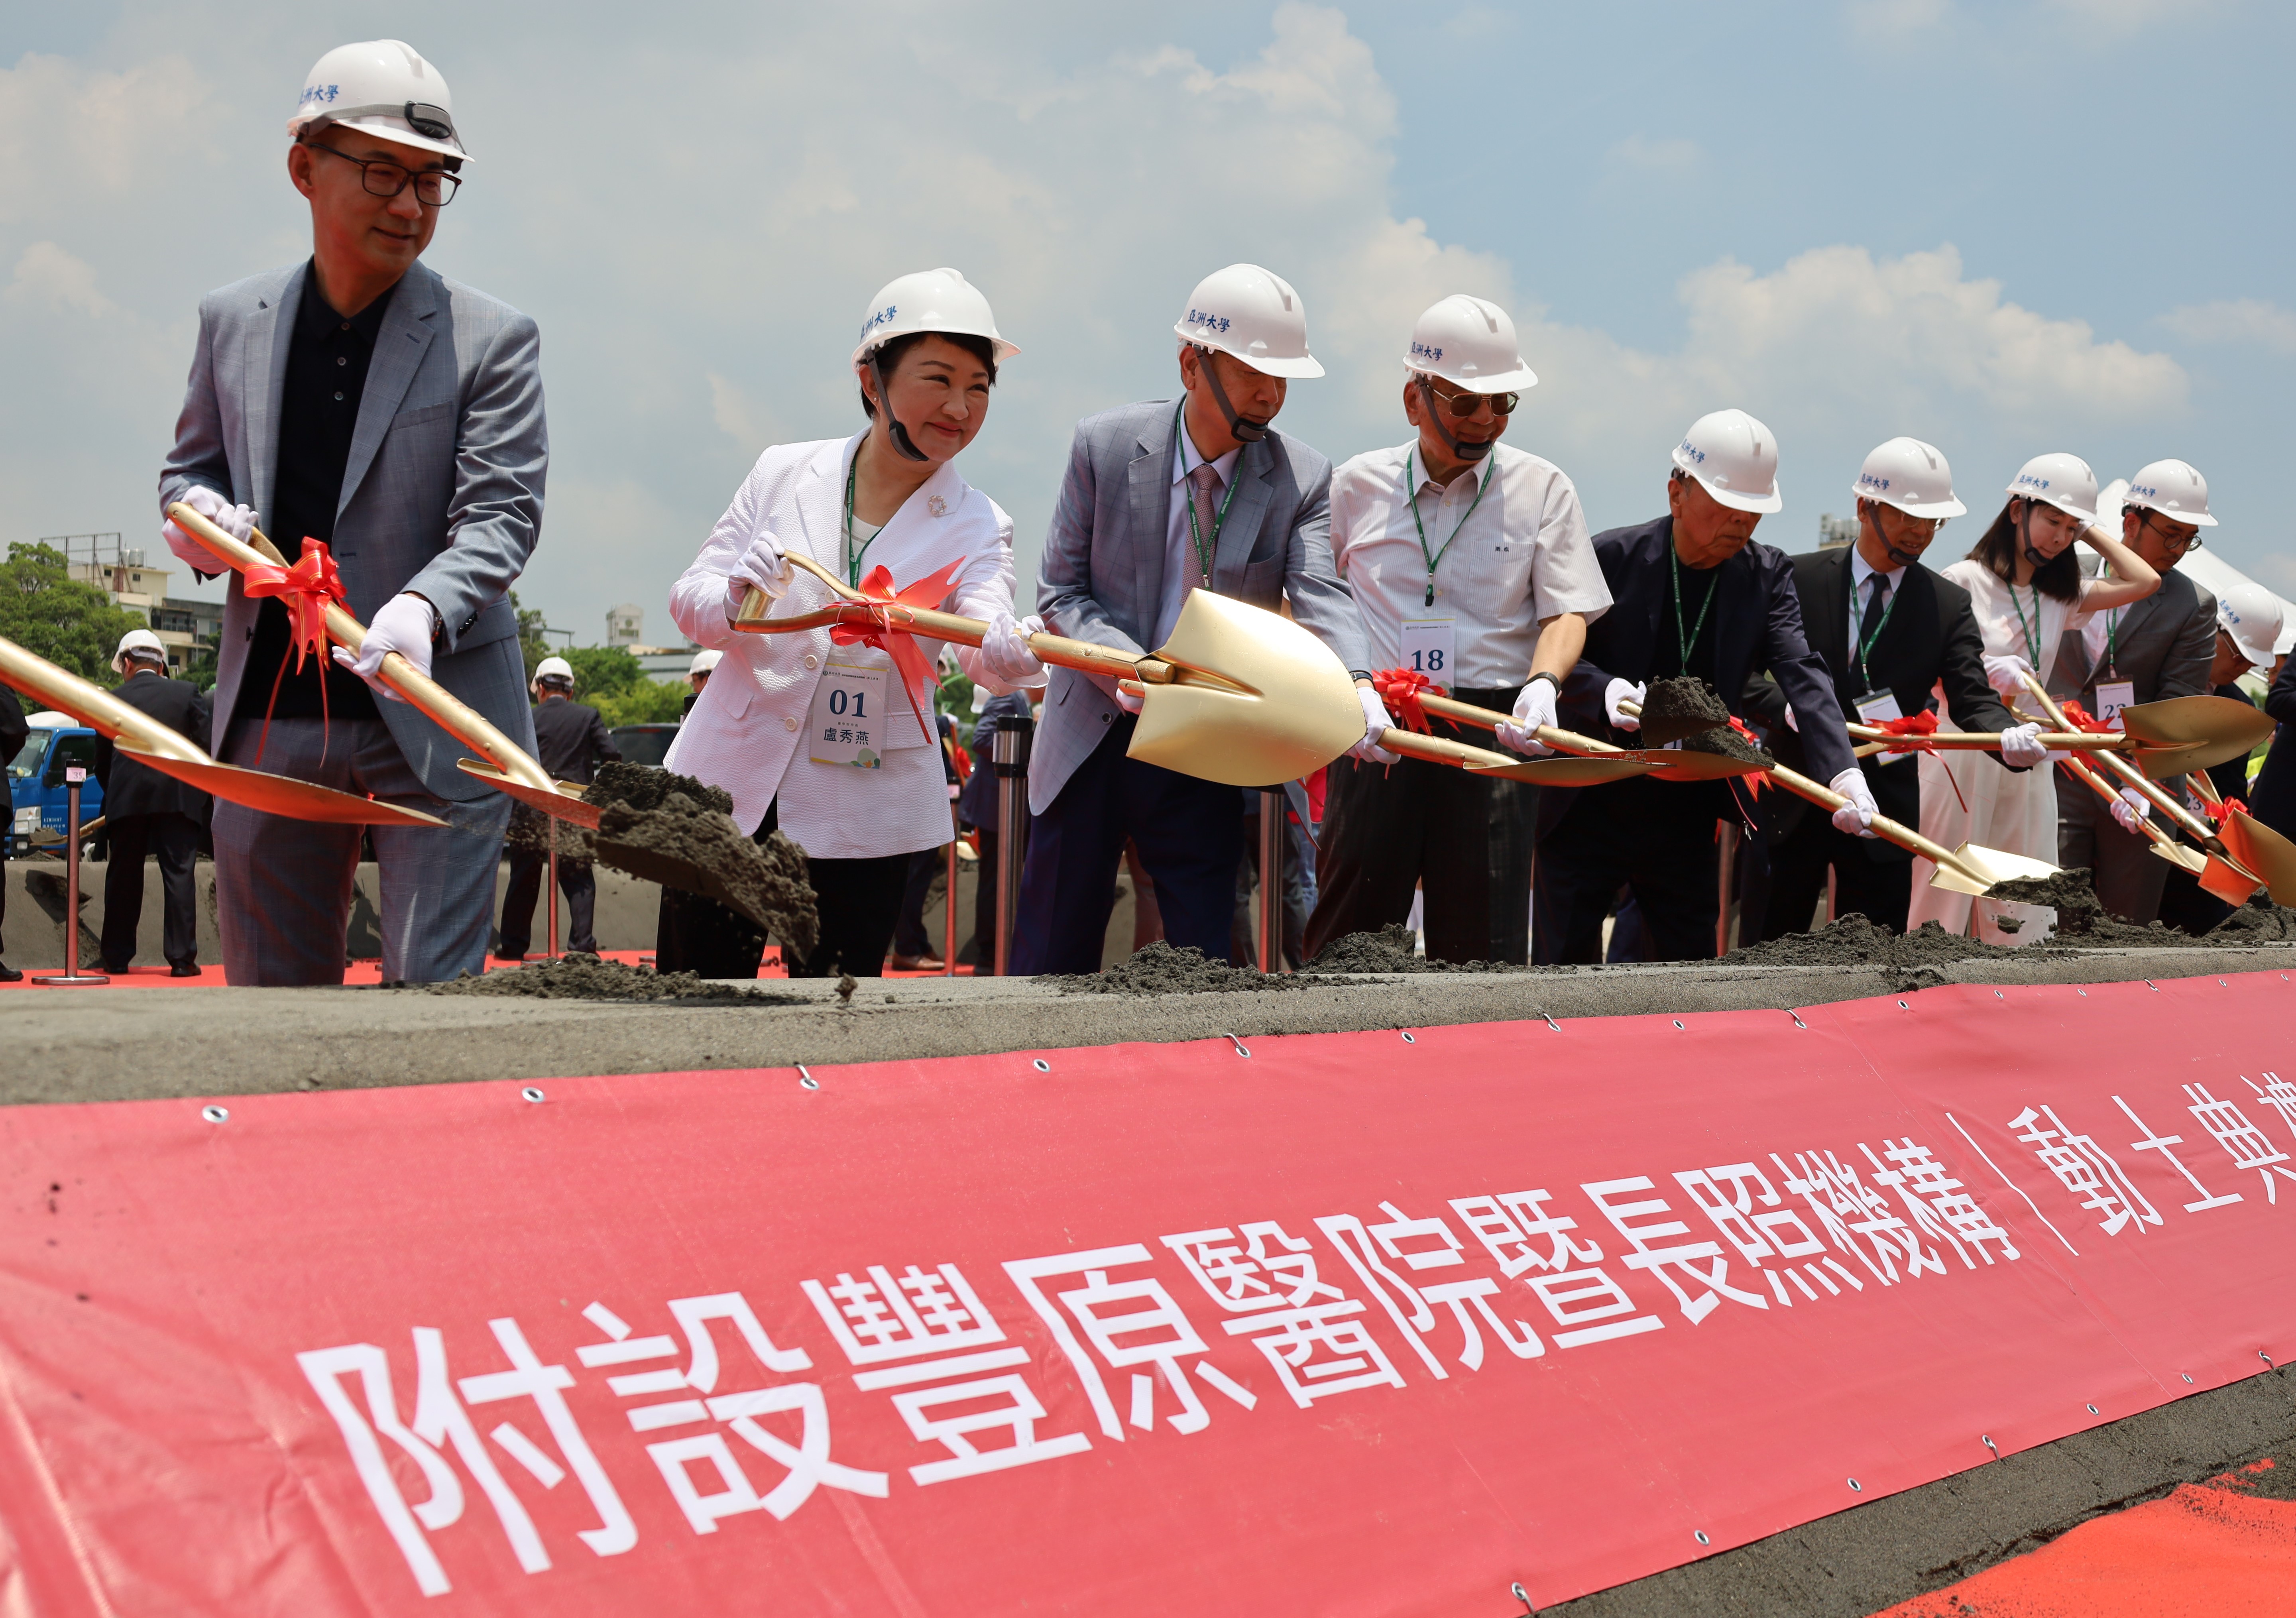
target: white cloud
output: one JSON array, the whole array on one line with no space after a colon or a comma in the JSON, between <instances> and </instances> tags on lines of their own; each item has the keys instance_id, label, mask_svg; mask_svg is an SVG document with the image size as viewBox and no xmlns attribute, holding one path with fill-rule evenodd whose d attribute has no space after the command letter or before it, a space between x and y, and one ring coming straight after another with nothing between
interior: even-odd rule
<instances>
[{"instance_id":1,"label":"white cloud","mask_svg":"<svg viewBox=\"0 0 2296 1618\"><path fill-rule=\"evenodd\" d=\"M1849 0L1844 12L1855 33L1882 38L1898 38L1941 26L1951 19L1954 8L1950 0Z\"/></svg>"},{"instance_id":2,"label":"white cloud","mask_svg":"<svg viewBox=\"0 0 2296 1618\"><path fill-rule=\"evenodd\" d=\"M118 307L96 288L94 267L51 241L38 241L27 247L19 259L11 283L0 296L15 304L51 312L71 312L97 318L119 312Z\"/></svg>"},{"instance_id":3,"label":"white cloud","mask_svg":"<svg viewBox=\"0 0 2296 1618\"><path fill-rule=\"evenodd\" d=\"M2296 355L2296 314L2264 300L2242 299L2180 307L2161 319L2162 325L2188 341L2206 344L2249 344L2276 355Z\"/></svg>"}]
</instances>

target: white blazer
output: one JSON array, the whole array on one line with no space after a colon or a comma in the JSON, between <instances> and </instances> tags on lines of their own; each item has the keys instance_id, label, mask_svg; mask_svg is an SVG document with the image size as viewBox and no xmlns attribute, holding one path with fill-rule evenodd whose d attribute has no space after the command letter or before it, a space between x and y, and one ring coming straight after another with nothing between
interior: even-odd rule
<instances>
[{"instance_id":1,"label":"white blazer","mask_svg":"<svg viewBox=\"0 0 2296 1618\"><path fill-rule=\"evenodd\" d=\"M779 446L765 450L693 563L671 588L672 620L693 641L725 653L667 754L668 767L731 792L736 825L752 834L777 799L779 826L814 858L861 858L907 853L948 842L953 828L938 738L921 735L895 670L887 683L891 741L874 770L810 761L806 719L833 642L828 628L777 635L735 632L728 621L728 590L734 563L754 538L769 532L788 554L807 555L834 573L840 570L846 472L864 436ZM958 560L964 564L941 608L985 621L1013 609L1012 520L944 463L908 499L868 546L866 564L889 568L898 591ZM773 615L787 618L812 612L834 599L822 581L793 569L793 582ZM995 694L1008 689L982 666L977 647L958 646L958 664ZM833 648L840 661L887 662L883 653L852 645ZM944 643L919 638L918 650L937 660Z\"/></svg>"}]
</instances>

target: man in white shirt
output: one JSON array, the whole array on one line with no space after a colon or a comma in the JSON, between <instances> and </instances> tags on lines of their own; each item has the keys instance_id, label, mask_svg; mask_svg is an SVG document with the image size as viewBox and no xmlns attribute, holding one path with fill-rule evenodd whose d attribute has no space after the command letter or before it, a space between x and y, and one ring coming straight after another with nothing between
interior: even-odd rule
<instances>
[{"instance_id":1,"label":"man in white shirt","mask_svg":"<svg viewBox=\"0 0 2296 1618\"><path fill-rule=\"evenodd\" d=\"M1555 692L1579 656L1587 626L1611 605L1572 481L1549 462L1500 441L1521 392L1538 380L1520 356L1513 323L1496 305L1456 294L1424 311L1413 332L1402 403L1416 439L1354 457L1334 473L1331 503L1333 560L1355 597L1374 669L1418 675L1458 700L1511 715L1501 739L1523 752L1545 753L1535 729L1554 723ZM1343 756L1328 768L1317 901L1305 940L1310 959L1332 939L1405 921L1416 887L1423 890L1426 951L1432 959L1525 963L1538 789L1410 759L1389 765ZM1480 735L1431 719L1434 733L1480 744Z\"/></svg>"}]
</instances>

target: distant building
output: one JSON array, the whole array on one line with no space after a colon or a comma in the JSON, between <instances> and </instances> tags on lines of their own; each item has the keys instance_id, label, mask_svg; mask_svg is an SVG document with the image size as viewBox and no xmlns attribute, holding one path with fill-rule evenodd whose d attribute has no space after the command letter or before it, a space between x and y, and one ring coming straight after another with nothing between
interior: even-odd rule
<instances>
[{"instance_id":1,"label":"distant building","mask_svg":"<svg viewBox=\"0 0 2296 1618\"><path fill-rule=\"evenodd\" d=\"M181 673L204 652L219 645L224 609L222 603L168 596L167 592L172 571L148 566L142 548L123 548L119 533L45 537L37 541L62 551L67 559L69 578L102 589L115 605L144 620L167 648L170 672Z\"/></svg>"},{"instance_id":2,"label":"distant building","mask_svg":"<svg viewBox=\"0 0 2296 1618\"><path fill-rule=\"evenodd\" d=\"M607 631L604 645L609 647L635 647L643 642L644 609L635 604L625 604L609 608L607 614Z\"/></svg>"},{"instance_id":3,"label":"distant building","mask_svg":"<svg viewBox=\"0 0 2296 1618\"><path fill-rule=\"evenodd\" d=\"M1819 517L1819 549L1847 547L1854 544L1858 537L1858 522L1855 516L1841 518L1828 513Z\"/></svg>"}]
</instances>

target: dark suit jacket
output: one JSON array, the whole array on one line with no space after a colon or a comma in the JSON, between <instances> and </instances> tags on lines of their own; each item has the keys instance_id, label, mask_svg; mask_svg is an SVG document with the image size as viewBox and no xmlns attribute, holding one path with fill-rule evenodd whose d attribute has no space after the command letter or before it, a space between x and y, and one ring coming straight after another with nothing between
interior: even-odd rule
<instances>
[{"instance_id":1,"label":"dark suit jacket","mask_svg":"<svg viewBox=\"0 0 2296 1618\"><path fill-rule=\"evenodd\" d=\"M12 761L29 738L29 725L15 690L0 685L0 766Z\"/></svg>"},{"instance_id":2,"label":"dark suit jacket","mask_svg":"<svg viewBox=\"0 0 2296 1618\"><path fill-rule=\"evenodd\" d=\"M108 822L136 816L172 813L184 815L204 825L212 808L209 795L131 759L118 756L111 741L99 739L94 769L103 789L103 810ZM127 679L112 693L119 701L203 745L209 726L209 701L188 683L146 671Z\"/></svg>"},{"instance_id":3,"label":"dark suit jacket","mask_svg":"<svg viewBox=\"0 0 2296 1618\"><path fill-rule=\"evenodd\" d=\"M2169 568L2154 595L2119 610L2111 652L2092 666L2082 632L2065 632L2046 688L2056 697L2077 695L2089 713L2096 713L2095 681L2112 678L2134 683L2134 700L2139 703L2209 692L2218 627L2214 595L2185 573ZM2116 677L2105 664L2108 654L2119 670Z\"/></svg>"},{"instance_id":4,"label":"dark suit jacket","mask_svg":"<svg viewBox=\"0 0 2296 1618\"><path fill-rule=\"evenodd\" d=\"M533 717L539 761L554 778L578 784L590 784L596 764L622 759L595 709L562 697L550 697L535 707Z\"/></svg>"},{"instance_id":5,"label":"dark suit jacket","mask_svg":"<svg viewBox=\"0 0 2296 1618\"><path fill-rule=\"evenodd\" d=\"M1856 764L1827 666L1809 649L1790 560L1775 548L1754 541L1719 567L1711 616L1718 690L1734 712L1742 714L1746 683L1757 670L1768 670L1802 723L1808 762L1804 772L1823 783ZM1563 727L1631 745L1631 735L1610 735L1603 698L1611 678L1644 683L1660 665L1660 635L1673 633L1670 620L1662 626L1669 586L1672 518L1665 515L1649 523L1597 533L1592 542L1614 604L1589 627L1585 651L1564 685L1558 707Z\"/></svg>"},{"instance_id":6,"label":"dark suit jacket","mask_svg":"<svg viewBox=\"0 0 2296 1618\"><path fill-rule=\"evenodd\" d=\"M2290 657L2267 691L2264 704L2267 713L2279 724L2249 801L2256 818L2284 835L2296 840L2296 656Z\"/></svg>"},{"instance_id":7,"label":"dark suit jacket","mask_svg":"<svg viewBox=\"0 0 2296 1618\"><path fill-rule=\"evenodd\" d=\"M1983 678L1983 641L1966 590L1917 563L1904 569L1888 619L1866 661L1871 686L1861 682L1851 636L1851 546L1797 555L1791 563L1809 645L1833 673L1833 685L1842 714L1855 718L1855 699L1869 689L1889 689L1904 715L1917 714L1927 705L1932 687L1941 681L1953 728L1997 732L2016 723ZM1906 825L1919 827L1919 768L1913 754L1866 758L1861 766L1882 814ZM1784 722L1787 699L1775 680L1759 676L1749 686L1745 701L1781 761L1807 774L1806 719L1798 704L1794 715L1806 727L1800 735ZM1772 837L1791 835L1812 806L1786 795L1773 808ZM1898 845L1876 837L1866 845L1869 858L1908 861L1912 854Z\"/></svg>"}]
</instances>

